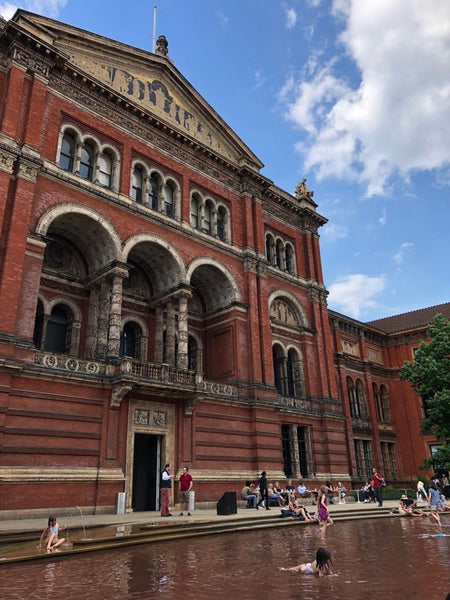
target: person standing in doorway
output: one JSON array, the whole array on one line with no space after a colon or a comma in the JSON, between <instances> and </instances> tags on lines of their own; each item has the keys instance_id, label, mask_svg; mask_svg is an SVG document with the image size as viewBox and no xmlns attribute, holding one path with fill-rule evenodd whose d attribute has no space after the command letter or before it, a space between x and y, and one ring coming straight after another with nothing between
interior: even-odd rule
<instances>
[{"instance_id":1,"label":"person standing in doorway","mask_svg":"<svg viewBox=\"0 0 450 600\"><path fill-rule=\"evenodd\" d=\"M372 483L374 498L378 503L378 507L382 507L383 502L382 497L382 483L384 480L383 476L379 473L375 467L372 470Z\"/></svg>"},{"instance_id":2,"label":"person standing in doorway","mask_svg":"<svg viewBox=\"0 0 450 600\"><path fill-rule=\"evenodd\" d=\"M161 517L167 517L172 516L169 510L170 491L172 486L172 480L174 477L174 475L170 474L170 463L167 463L164 469L161 474L160 488L161 494Z\"/></svg>"},{"instance_id":3,"label":"person standing in doorway","mask_svg":"<svg viewBox=\"0 0 450 600\"><path fill-rule=\"evenodd\" d=\"M268 483L266 471L262 471L261 476L259 480L259 486L261 497L260 503L262 504L264 501L266 510L270 510L269 506L268 487Z\"/></svg>"},{"instance_id":4,"label":"person standing in doorway","mask_svg":"<svg viewBox=\"0 0 450 600\"><path fill-rule=\"evenodd\" d=\"M180 477L179 484L180 508L180 516L183 516L183 510L185 510L188 516L192 516L189 510L189 492L191 491L193 484L193 480L191 475L189 474L187 466L183 467L183 472Z\"/></svg>"}]
</instances>

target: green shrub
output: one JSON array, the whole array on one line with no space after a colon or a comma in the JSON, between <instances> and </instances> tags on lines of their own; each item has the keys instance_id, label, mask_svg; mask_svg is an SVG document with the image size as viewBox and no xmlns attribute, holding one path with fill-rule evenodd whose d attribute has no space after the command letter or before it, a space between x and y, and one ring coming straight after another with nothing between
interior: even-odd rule
<instances>
[{"instance_id":1,"label":"green shrub","mask_svg":"<svg viewBox=\"0 0 450 600\"><path fill-rule=\"evenodd\" d=\"M382 495L384 500L399 500L402 495L405 494L414 498L416 497L416 490L409 488L395 488L391 486L387 486L382 489Z\"/></svg>"}]
</instances>

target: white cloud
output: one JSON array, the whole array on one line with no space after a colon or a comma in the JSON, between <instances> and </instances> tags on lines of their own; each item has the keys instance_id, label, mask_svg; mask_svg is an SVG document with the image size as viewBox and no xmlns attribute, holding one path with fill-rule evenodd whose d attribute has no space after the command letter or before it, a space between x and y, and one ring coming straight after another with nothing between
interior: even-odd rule
<instances>
[{"instance_id":1,"label":"white cloud","mask_svg":"<svg viewBox=\"0 0 450 600\"><path fill-rule=\"evenodd\" d=\"M290 92L284 97L287 102L286 115L289 120L305 129L309 134L308 142L297 146L305 155L305 167L315 170L318 178L334 176L360 182L366 189L367 196L383 193L392 175L399 175L406 180L411 173L418 170L435 170L437 175L450 164L450 85L448 74L450 59L448 0L364 0L334 0L333 15L344 19L344 29L340 37L348 56L359 68L361 80L353 86L337 71L338 65L335 58L317 67L311 75L299 82L290 83Z\"/></svg>"},{"instance_id":2,"label":"white cloud","mask_svg":"<svg viewBox=\"0 0 450 600\"><path fill-rule=\"evenodd\" d=\"M296 25L297 19L297 15L296 11L292 8L290 8L284 7L286 18L286 23L285 21L286 27L287 29L291 29Z\"/></svg>"},{"instance_id":3,"label":"white cloud","mask_svg":"<svg viewBox=\"0 0 450 600\"><path fill-rule=\"evenodd\" d=\"M343 239L347 237L348 231L346 227L339 225L335 223L328 223L323 227L321 237L323 239L330 242L333 242L339 239Z\"/></svg>"},{"instance_id":4,"label":"white cloud","mask_svg":"<svg viewBox=\"0 0 450 600\"><path fill-rule=\"evenodd\" d=\"M387 283L384 275L371 277L363 274L352 274L340 277L333 283L329 287L329 304L345 314L358 318L365 309L372 309L377 306L377 302L373 299L382 292L386 287Z\"/></svg>"},{"instance_id":5,"label":"white cloud","mask_svg":"<svg viewBox=\"0 0 450 600\"><path fill-rule=\"evenodd\" d=\"M378 222L381 226L385 226L387 222L387 211L385 207L384 207L378 220Z\"/></svg>"},{"instance_id":6,"label":"white cloud","mask_svg":"<svg viewBox=\"0 0 450 600\"><path fill-rule=\"evenodd\" d=\"M229 17L225 15L222 11L218 10L216 13L218 17L221 24L221 26L224 30L227 26L229 21Z\"/></svg>"},{"instance_id":7,"label":"white cloud","mask_svg":"<svg viewBox=\"0 0 450 600\"><path fill-rule=\"evenodd\" d=\"M254 74L254 87L257 89L261 88L265 83L266 83L267 79L261 70L257 70Z\"/></svg>"},{"instance_id":8,"label":"white cloud","mask_svg":"<svg viewBox=\"0 0 450 600\"><path fill-rule=\"evenodd\" d=\"M405 242L401 244L401 245L398 251L394 254L393 259L397 266L397 268L399 271L404 262L407 255L412 251L414 247L414 243L410 242Z\"/></svg>"},{"instance_id":9,"label":"white cloud","mask_svg":"<svg viewBox=\"0 0 450 600\"><path fill-rule=\"evenodd\" d=\"M7 20L11 19L15 12L19 8L42 15L48 16L54 18L58 16L59 12L66 4L68 0L25 0L19 4L15 4L7 2L0 3L0 14Z\"/></svg>"}]
</instances>

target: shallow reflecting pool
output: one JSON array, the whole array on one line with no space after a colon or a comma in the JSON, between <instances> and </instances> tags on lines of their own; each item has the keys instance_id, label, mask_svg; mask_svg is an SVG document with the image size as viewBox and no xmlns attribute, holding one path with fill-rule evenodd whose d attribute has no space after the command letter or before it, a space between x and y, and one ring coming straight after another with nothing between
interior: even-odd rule
<instances>
[{"instance_id":1,"label":"shallow reflecting pool","mask_svg":"<svg viewBox=\"0 0 450 600\"><path fill-rule=\"evenodd\" d=\"M0 599L31 600L53 598L64 600L130 599L207 600L279 600L345 600L383 598L409 600L444 600L450 589L450 518L443 517L442 530L428 519L395 518L340 522L329 528L324 540L315 526L260 530L250 533L224 534L161 544L152 544L65 558L0 566ZM291 566L312 560L319 545L331 550L337 576L320 578L283 571L279 567Z\"/></svg>"}]
</instances>

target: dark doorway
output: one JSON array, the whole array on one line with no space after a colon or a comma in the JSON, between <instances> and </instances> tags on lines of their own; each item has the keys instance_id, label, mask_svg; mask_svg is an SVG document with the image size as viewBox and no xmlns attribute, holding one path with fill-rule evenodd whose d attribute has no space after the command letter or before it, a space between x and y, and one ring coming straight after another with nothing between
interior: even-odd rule
<instances>
[{"instance_id":1,"label":"dark doorway","mask_svg":"<svg viewBox=\"0 0 450 600\"><path fill-rule=\"evenodd\" d=\"M161 444L161 436L137 433L135 433L134 443L133 478L132 503L132 507L134 511L153 511L159 509L159 475L161 468L160 462Z\"/></svg>"}]
</instances>

